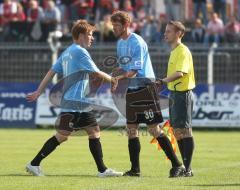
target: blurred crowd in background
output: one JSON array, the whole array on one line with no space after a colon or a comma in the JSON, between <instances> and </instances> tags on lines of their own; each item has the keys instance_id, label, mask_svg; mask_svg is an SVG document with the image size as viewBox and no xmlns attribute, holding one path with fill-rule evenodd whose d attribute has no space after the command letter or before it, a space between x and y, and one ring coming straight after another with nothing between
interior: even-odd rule
<instances>
[{"instance_id":1,"label":"blurred crowd in background","mask_svg":"<svg viewBox=\"0 0 240 190\"><path fill-rule=\"evenodd\" d=\"M169 20L179 20L185 23L187 30L184 40L188 42L201 43L208 45L213 42L220 43L232 43L239 44L240 40L240 26L239 22L240 16L240 0L53 0L0 0L0 41L5 42L35 42L39 41L43 42L47 40L50 32L59 31L63 34L61 40L71 40L71 27L73 22L78 19L86 19L97 27L95 34L95 42L111 42L116 41L112 31L112 27L110 19L110 15L117 10L123 10L129 13L132 17L131 31L139 34L149 43L159 43L163 41L164 37L165 26Z\"/></svg>"}]
</instances>

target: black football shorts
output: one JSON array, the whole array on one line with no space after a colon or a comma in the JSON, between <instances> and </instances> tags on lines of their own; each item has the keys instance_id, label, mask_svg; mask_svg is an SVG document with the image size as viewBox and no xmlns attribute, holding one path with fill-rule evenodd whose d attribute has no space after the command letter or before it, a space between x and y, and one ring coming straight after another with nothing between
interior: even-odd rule
<instances>
[{"instance_id":1,"label":"black football shorts","mask_svg":"<svg viewBox=\"0 0 240 190\"><path fill-rule=\"evenodd\" d=\"M67 135L69 135L71 132L76 131L89 127L93 127L98 125L94 114L93 112L61 112L57 119L55 126L57 131L61 132Z\"/></svg>"},{"instance_id":2,"label":"black football shorts","mask_svg":"<svg viewBox=\"0 0 240 190\"><path fill-rule=\"evenodd\" d=\"M143 87L136 89L128 89L126 96L126 112L127 124L140 124L138 123L152 124L159 123L163 122L163 119L160 106L160 99L157 88L154 84L150 84L145 87Z\"/></svg>"}]
</instances>

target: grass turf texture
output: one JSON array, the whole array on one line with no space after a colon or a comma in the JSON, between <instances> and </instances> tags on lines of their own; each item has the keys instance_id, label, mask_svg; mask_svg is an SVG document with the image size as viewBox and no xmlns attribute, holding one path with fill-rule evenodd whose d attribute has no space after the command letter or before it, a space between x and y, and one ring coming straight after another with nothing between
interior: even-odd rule
<instances>
[{"instance_id":1,"label":"grass turf texture","mask_svg":"<svg viewBox=\"0 0 240 190\"><path fill-rule=\"evenodd\" d=\"M240 189L240 131L201 131L194 131L196 146L193 161L193 167L195 176L192 178L185 178L169 179L168 175L170 167L170 162L166 160L163 151L159 152L154 145L149 144L151 137L145 133L140 136L142 146L141 153L141 165L142 177L138 178L132 177L104 178L97 178L95 165L88 148L88 140L86 136L80 136L72 137L66 142L57 148L55 152L45 159L41 164L46 177L37 177L31 176L25 172L25 166L35 155L42 146L45 141L54 134L54 130L0 129L0 190L14 189L27 190L50 190L54 189L58 190L93 189L99 190L108 189L117 190L132 189L141 190L164 189L162 190L173 189L183 190L190 189L205 189L209 190L216 189ZM101 139L104 155L105 164L109 167L121 171L126 171L130 166L127 145L127 137L123 135L120 131L103 131Z\"/></svg>"}]
</instances>

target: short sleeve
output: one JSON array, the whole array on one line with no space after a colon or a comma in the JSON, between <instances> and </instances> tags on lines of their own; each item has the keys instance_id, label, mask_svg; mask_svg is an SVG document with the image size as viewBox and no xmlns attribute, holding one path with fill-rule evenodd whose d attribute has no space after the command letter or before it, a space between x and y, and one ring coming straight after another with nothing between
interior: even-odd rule
<instances>
[{"instance_id":1,"label":"short sleeve","mask_svg":"<svg viewBox=\"0 0 240 190\"><path fill-rule=\"evenodd\" d=\"M53 65L51 69L56 73L61 74L63 74L62 61L62 57L60 56L57 60L55 64Z\"/></svg>"},{"instance_id":2,"label":"short sleeve","mask_svg":"<svg viewBox=\"0 0 240 190\"><path fill-rule=\"evenodd\" d=\"M78 59L80 64L78 65L81 67L80 69L84 68L82 69L87 70L93 72L98 72L100 71L92 59L90 55L86 49L85 51L84 49L83 54L78 54Z\"/></svg>"},{"instance_id":3,"label":"short sleeve","mask_svg":"<svg viewBox=\"0 0 240 190\"><path fill-rule=\"evenodd\" d=\"M136 45L137 46L133 47L133 51L131 52L131 56L132 60L130 64L130 69L133 70L141 70L143 67L143 59L144 55L143 46L142 48L140 44L136 44Z\"/></svg>"}]
</instances>

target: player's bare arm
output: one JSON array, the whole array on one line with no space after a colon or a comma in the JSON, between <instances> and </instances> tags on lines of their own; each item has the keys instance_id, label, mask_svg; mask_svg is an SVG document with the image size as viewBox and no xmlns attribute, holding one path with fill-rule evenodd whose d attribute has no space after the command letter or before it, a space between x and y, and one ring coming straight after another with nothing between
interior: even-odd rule
<instances>
[{"instance_id":1,"label":"player's bare arm","mask_svg":"<svg viewBox=\"0 0 240 190\"><path fill-rule=\"evenodd\" d=\"M127 72L126 72L116 77L119 81L120 80L127 78L132 78L136 77L137 73L137 71L136 70L132 70Z\"/></svg>"},{"instance_id":2,"label":"player's bare arm","mask_svg":"<svg viewBox=\"0 0 240 190\"><path fill-rule=\"evenodd\" d=\"M54 72L50 69L41 82L37 90L31 93L26 96L27 101L32 102L37 100L38 98L42 93L48 84L52 79L55 74L55 72Z\"/></svg>"},{"instance_id":3,"label":"player's bare arm","mask_svg":"<svg viewBox=\"0 0 240 190\"><path fill-rule=\"evenodd\" d=\"M96 76L105 80L108 82L109 82L113 85L117 85L118 82L116 77L113 77L104 72L100 71L98 72L96 72Z\"/></svg>"},{"instance_id":4,"label":"player's bare arm","mask_svg":"<svg viewBox=\"0 0 240 190\"><path fill-rule=\"evenodd\" d=\"M104 72L100 71L95 73L96 77L102 78L102 79L106 80L106 81L111 83L112 87L111 88L113 92L113 89L116 89L118 84L118 79L115 77L113 77Z\"/></svg>"},{"instance_id":5,"label":"player's bare arm","mask_svg":"<svg viewBox=\"0 0 240 190\"><path fill-rule=\"evenodd\" d=\"M111 90L113 93L116 89L118 84L118 81L126 78L134 78L136 76L137 72L138 71L132 70L128 72L122 72L122 69L119 68L118 71L121 71L121 74L119 75L115 74L113 74L117 76L116 77L112 77L117 81L117 84L116 85L112 85Z\"/></svg>"}]
</instances>

